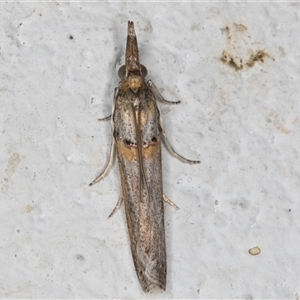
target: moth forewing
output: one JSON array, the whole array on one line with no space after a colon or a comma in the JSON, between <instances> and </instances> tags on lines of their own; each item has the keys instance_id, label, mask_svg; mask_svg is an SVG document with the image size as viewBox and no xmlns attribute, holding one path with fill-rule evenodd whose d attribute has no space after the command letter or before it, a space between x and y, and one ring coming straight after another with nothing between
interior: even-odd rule
<instances>
[{"instance_id":1,"label":"moth forewing","mask_svg":"<svg viewBox=\"0 0 300 300\"><path fill-rule=\"evenodd\" d=\"M122 197L124 201L133 259L139 280L144 291L147 292L157 286L165 290L166 282L166 263L164 229L164 210L162 184L161 161L161 132L159 124L159 114L153 94L148 88L144 81L139 91L134 92L130 89L123 88L117 96L115 110L113 117L114 123L114 137L116 140L118 160L121 178L122 190Z\"/></svg>"}]
</instances>

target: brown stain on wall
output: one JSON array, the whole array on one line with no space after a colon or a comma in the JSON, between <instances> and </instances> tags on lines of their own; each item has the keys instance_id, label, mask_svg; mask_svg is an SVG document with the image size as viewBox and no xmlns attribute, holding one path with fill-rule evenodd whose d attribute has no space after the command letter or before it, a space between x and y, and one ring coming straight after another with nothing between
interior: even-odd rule
<instances>
[{"instance_id":1,"label":"brown stain on wall","mask_svg":"<svg viewBox=\"0 0 300 300\"><path fill-rule=\"evenodd\" d=\"M8 176L4 178L4 183L1 188L1 192L2 194L6 194L8 192L9 188L9 183L8 185L9 179L15 172L21 160L20 157L19 153L15 152L11 154L8 160L7 166L5 171L7 175Z\"/></svg>"},{"instance_id":2,"label":"brown stain on wall","mask_svg":"<svg viewBox=\"0 0 300 300\"><path fill-rule=\"evenodd\" d=\"M253 49L253 43L249 34L246 26L242 24L233 24L231 27L227 26L221 32L226 33L227 37L227 45L223 51L220 58L223 63L238 71L245 69L247 67L253 67L257 62L264 63L266 60L266 58L272 58L269 54L263 50L259 50Z\"/></svg>"},{"instance_id":3,"label":"brown stain on wall","mask_svg":"<svg viewBox=\"0 0 300 300\"><path fill-rule=\"evenodd\" d=\"M263 63L264 63L264 62L266 58L267 57L271 57L267 53L261 50L257 50L259 51L256 51L256 53L252 54L251 55L247 63L247 64L249 67L253 67L255 63L255 62L259 62L259 61Z\"/></svg>"},{"instance_id":4,"label":"brown stain on wall","mask_svg":"<svg viewBox=\"0 0 300 300\"><path fill-rule=\"evenodd\" d=\"M9 158L7 167L6 172L9 177L11 177L14 173L21 160L19 154L16 152L14 152Z\"/></svg>"}]
</instances>

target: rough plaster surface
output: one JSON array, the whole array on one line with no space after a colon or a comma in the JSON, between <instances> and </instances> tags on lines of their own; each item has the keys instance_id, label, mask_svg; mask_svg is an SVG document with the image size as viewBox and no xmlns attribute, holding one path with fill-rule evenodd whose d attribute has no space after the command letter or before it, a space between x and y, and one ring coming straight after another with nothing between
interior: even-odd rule
<instances>
[{"instance_id":1,"label":"rough plaster surface","mask_svg":"<svg viewBox=\"0 0 300 300\"><path fill-rule=\"evenodd\" d=\"M0 262L0 298L7 298L247 298L299 299L300 295L300 224L299 151L300 147L299 110L300 9L297 3L91 3L84 2L19 3L0 3L1 127ZM184 164L163 152L164 191L181 209L177 211L166 205L166 231L168 262L167 291L145 295L141 290L133 267L123 207L111 220L106 219L119 197L120 187L117 164L103 181L91 188L87 186L100 171L107 160L111 139L109 122L100 124L96 119L110 114L114 87L118 84L117 69L124 62L127 20L134 20L139 43L141 61L148 69L148 75L168 100L183 100L180 106L161 105L162 116L169 139L178 152L195 159L200 158L203 163L193 166ZM262 251L253 257L248 251L257 245Z\"/></svg>"}]
</instances>

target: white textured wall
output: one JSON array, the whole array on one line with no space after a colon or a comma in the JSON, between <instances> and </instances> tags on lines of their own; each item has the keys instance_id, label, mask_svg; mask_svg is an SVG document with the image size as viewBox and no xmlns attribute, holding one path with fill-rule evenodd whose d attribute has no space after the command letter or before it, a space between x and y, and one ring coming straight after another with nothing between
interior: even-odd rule
<instances>
[{"instance_id":1,"label":"white textured wall","mask_svg":"<svg viewBox=\"0 0 300 300\"><path fill-rule=\"evenodd\" d=\"M278 298L299 299L300 295L300 213L299 162L300 134L299 130L300 10L298 3L180 3L0 3L0 76L1 150L0 239L0 298L6 298ZM118 84L117 69L123 63L128 19L134 21L139 42L141 62L148 67L148 75L168 100L183 100L180 106L161 106L166 131L175 149L189 158L201 158L202 164L193 166L184 164L163 152L164 192L181 208L178 212L166 205L166 229L168 264L168 280L166 293L143 294L134 271L123 207L111 220L106 219L119 197L120 185L117 163L103 182L91 188L87 186L106 164L111 139L109 122L100 124L96 119L110 114L114 87ZM261 61L253 63L248 59L259 51L263 53ZM247 251L256 245L262 250L258 256L251 256Z\"/></svg>"}]
</instances>

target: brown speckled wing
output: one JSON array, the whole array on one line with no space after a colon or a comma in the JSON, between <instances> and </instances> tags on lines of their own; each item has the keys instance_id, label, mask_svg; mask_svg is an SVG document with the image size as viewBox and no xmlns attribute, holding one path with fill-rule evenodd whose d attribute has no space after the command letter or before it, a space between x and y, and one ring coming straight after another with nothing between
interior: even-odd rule
<instances>
[{"instance_id":1,"label":"brown speckled wing","mask_svg":"<svg viewBox=\"0 0 300 300\"><path fill-rule=\"evenodd\" d=\"M159 113L154 96L144 82L144 89L137 93L133 93L129 90L125 91L121 89L116 101L116 106L114 118L115 134L122 187L122 193L124 202L133 258L137 274L142 287L145 292L148 292L157 286L165 291L166 283L166 257L164 223L164 210L162 184L161 149L161 130L159 126ZM132 128L131 135L127 132L123 132L123 128ZM138 97L139 101L134 102L134 97ZM131 103L139 103L135 106Z\"/></svg>"}]
</instances>

